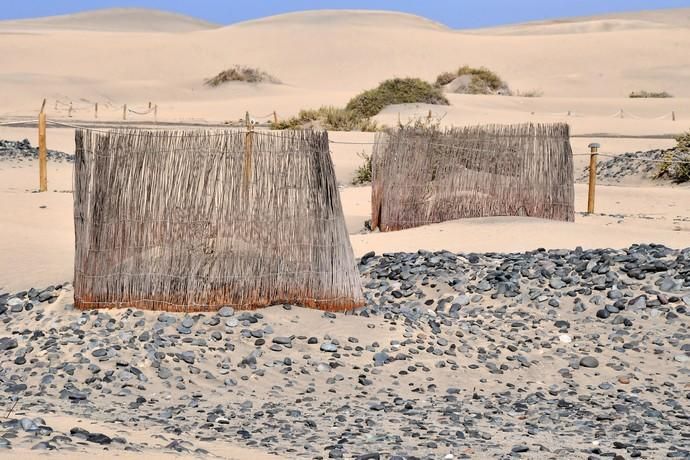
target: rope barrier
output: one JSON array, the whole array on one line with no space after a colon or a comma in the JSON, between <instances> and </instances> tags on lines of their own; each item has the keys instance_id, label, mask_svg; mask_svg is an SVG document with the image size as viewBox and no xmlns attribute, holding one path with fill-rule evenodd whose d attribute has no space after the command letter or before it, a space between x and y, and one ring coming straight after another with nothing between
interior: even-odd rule
<instances>
[{"instance_id":1,"label":"rope barrier","mask_svg":"<svg viewBox=\"0 0 690 460\"><path fill-rule=\"evenodd\" d=\"M152 107L145 111L139 111L132 109L128 109L128 112L133 113L139 115L147 115L153 112L154 110L154 108Z\"/></svg>"},{"instance_id":2,"label":"rope barrier","mask_svg":"<svg viewBox=\"0 0 690 460\"><path fill-rule=\"evenodd\" d=\"M103 130L54 120L50 120L46 123L54 125L78 129L82 129L105 134L111 134L113 129L133 129L125 127L111 128L111 131ZM688 164L690 160L660 160L641 158L627 158L628 160L637 161L643 161L653 163L678 164ZM476 149L448 144L444 144L432 143L431 145L448 148L454 148L460 150L482 152L489 151L489 149ZM353 145L374 145L376 142L337 141L328 139L330 144ZM36 123L38 120L28 120L26 121L17 121L0 123L1 126L32 123ZM225 131L217 133L205 133L199 135L203 137L227 135ZM281 137L280 135L272 133L259 131L254 131L255 134L266 136ZM601 153L597 153L598 156L609 158L616 158L620 155L614 155ZM593 155L590 153L573 153L572 156L588 156ZM163 150L155 153L174 153L169 150ZM165 135L170 136L170 134L160 131L161 135ZM189 136L189 134L182 134L179 136ZM505 154L515 152L501 152ZM259 151L255 153L263 153Z\"/></svg>"},{"instance_id":3,"label":"rope barrier","mask_svg":"<svg viewBox=\"0 0 690 460\"><path fill-rule=\"evenodd\" d=\"M36 119L32 120L18 121L4 122L0 122L0 126L7 126L25 124L37 123L39 121Z\"/></svg>"}]
</instances>

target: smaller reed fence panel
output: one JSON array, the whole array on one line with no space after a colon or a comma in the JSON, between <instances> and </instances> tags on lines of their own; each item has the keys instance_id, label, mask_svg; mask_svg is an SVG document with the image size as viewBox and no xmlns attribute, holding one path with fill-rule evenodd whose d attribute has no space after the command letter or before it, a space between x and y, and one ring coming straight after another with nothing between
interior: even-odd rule
<instances>
[{"instance_id":1,"label":"smaller reed fence panel","mask_svg":"<svg viewBox=\"0 0 690 460\"><path fill-rule=\"evenodd\" d=\"M568 124L547 124L497 125L451 128L443 131L433 128L406 127L377 134L372 159L372 227L386 232L462 218L493 216L526 216L568 221L574 221L574 187L572 154Z\"/></svg>"},{"instance_id":2,"label":"smaller reed fence panel","mask_svg":"<svg viewBox=\"0 0 690 460\"><path fill-rule=\"evenodd\" d=\"M75 305L81 309L123 307L186 312L216 310L226 305L245 310L284 302L326 310L347 310L364 304L361 283L348 236L325 131L246 132L237 130L201 131L114 130L106 132L81 129L76 131L74 215L75 223Z\"/></svg>"}]
</instances>

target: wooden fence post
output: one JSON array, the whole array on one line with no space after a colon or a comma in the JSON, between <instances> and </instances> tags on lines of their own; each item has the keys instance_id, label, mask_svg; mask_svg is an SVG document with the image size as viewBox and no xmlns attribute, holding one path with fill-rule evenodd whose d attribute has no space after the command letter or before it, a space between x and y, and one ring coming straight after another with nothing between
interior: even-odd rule
<instances>
[{"instance_id":1,"label":"wooden fence post","mask_svg":"<svg viewBox=\"0 0 690 460\"><path fill-rule=\"evenodd\" d=\"M124 104L123 107L123 117L122 115L123 120L126 120L127 108L127 104Z\"/></svg>"},{"instance_id":2,"label":"wooden fence post","mask_svg":"<svg viewBox=\"0 0 690 460\"><path fill-rule=\"evenodd\" d=\"M73 106L71 101L68 109L68 117L72 118L70 117L72 117Z\"/></svg>"},{"instance_id":3,"label":"wooden fence post","mask_svg":"<svg viewBox=\"0 0 690 460\"><path fill-rule=\"evenodd\" d=\"M249 183L251 178L252 159L253 139L253 126L251 122L249 113L247 110L245 117L246 132L245 137L245 148L243 166L243 188L242 190L245 200L248 200Z\"/></svg>"},{"instance_id":4,"label":"wooden fence post","mask_svg":"<svg viewBox=\"0 0 690 460\"><path fill-rule=\"evenodd\" d=\"M96 101L94 108L94 116L97 120L98 116L98 104Z\"/></svg>"},{"instance_id":5,"label":"wooden fence post","mask_svg":"<svg viewBox=\"0 0 690 460\"><path fill-rule=\"evenodd\" d=\"M676 121L676 116L675 111L672 111L672 121Z\"/></svg>"},{"instance_id":6,"label":"wooden fence post","mask_svg":"<svg viewBox=\"0 0 690 460\"><path fill-rule=\"evenodd\" d=\"M273 113L273 117L274 125L277 125L278 123L278 119L276 111L274 109Z\"/></svg>"},{"instance_id":7,"label":"wooden fence post","mask_svg":"<svg viewBox=\"0 0 690 460\"><path fill-rule=\"evenodd\" d=\"M591 149L590 158L590 163L588 195L588 214L594 213L595 196L596 178L597 159L598 153L598 149L600 148L600 144L596 143L590 143L589 148Z\"/></svg>"},{"instance_id":8,"label":"wooden fence post","mask_svg":"<svg viewBox=\"0 0 690 460\"><path fill-rule=\"evenodd\" d=\"M44 99L39 115L38 130L39 154L39 192L47 192L47 158L46 135L46 117L45 108L46 100Z\"/></svg>"}]
</instances>

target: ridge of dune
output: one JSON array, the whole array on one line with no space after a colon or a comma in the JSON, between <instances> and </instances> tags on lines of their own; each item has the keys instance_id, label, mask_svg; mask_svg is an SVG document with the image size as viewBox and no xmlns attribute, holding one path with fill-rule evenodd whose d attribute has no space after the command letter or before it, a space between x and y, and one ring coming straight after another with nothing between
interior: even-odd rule
<instances>
[{"instance_id":1,"label":"ridge of dune","mask_svg":"<svg viewBox=\"0 0 690 460\"><path fill-rule=\"evenodd\" d=\"M594 33L630 30L675 28L690 28L690 8L677 8L673 9L649 10L625 12L588 16L570 17L503 25L484 28L463 30L463 32L492 35L542 35L561 34Z\"/></svg>"},{"instance_id":2,"label":"ridge of dune","mask_svg":"<svg viewBox=\"0 0 690 460\"><path fill-rule=\"evenodd\" d=\"M474 30L469 32L488 35L551 35L584 34L655 29L671 29L675 28L674 26L657 22L629 19L592 19L588 20L565 22L558 22L534 24L524 24L512 25L495 28Z\"/></svg>"},{"instance_id":3,"label":"ridge of dune","mask_svg":"<svg viewBox=\"0 0 690 460\"><path fill-rule=\"evenodd\" d=\"M253 26L259 25L266 26L372 26L381 28L396 27L413 27L440 30L451 30L448 26L425 17L397 11L348 9L326 9L322 10L309 10L286 13L230 24L226 28Z\"/></svg>"},{"instance_id":4,"label":"ridge of dune","mask_svg":"<svg viewBox=\"0 0 690 460\"><path fill-rule=\"evenodd\" d=\"M217 28L219 25L190 16L162 10L142 8L111 8L105 9L91 10L69 14L24 19L0 21L0 30L61 30L119 32L190 32Z\"/></svg>"},{"instance_id":5,"label":"ridge of dune","mask_svg":"<svg viewBox=\"0 0 690 460\"><path fill-rule=\"evenodd\" d=\"M648 22L678 27L690 27L690 7L678 8L647 10L633 11L603 14L599 15L571 17L548 21L541 21L530 24L537 24L569 23L596 20L609 20L613 19L624 20Z\"/></svg>"}]
</instances>

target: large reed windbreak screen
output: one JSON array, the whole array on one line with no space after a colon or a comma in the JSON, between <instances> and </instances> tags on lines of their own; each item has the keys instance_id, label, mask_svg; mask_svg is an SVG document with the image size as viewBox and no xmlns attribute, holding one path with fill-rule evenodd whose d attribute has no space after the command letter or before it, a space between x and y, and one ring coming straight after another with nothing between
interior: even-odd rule
<instances>
[{"instance_id":1,"label":"large reed windbreak screen","mask_svg":"<svg viewBox=\"0 0 690 460\"><path fill-rule=\"evenodd\" d=\"M534 125L534 124L502 126L498 125L454 128L443 131L425 128L404 128L377 135L372 160L372 227L385 231L397 230L461 218L491 216L528 216L567 221L574 221L574 194L572 152L569 139L569 128L567 124Z\"/></svg>"},{"instance_id":2,"label":"large reed windbreak screen","mask_svg":"<svg viewBox=\"0 0 690 460\"><path fill-rule=\"evenodd\" d=\"M155 310L184 311L216 310L225 305L241 310L281 303L290 303L327 310L345 310L364 304L362 290L345 224L326 132L298 131L247 134L239 131L181 131L117 130L110 132L77 130L74 208L76 243L75 268L75 305L80 308L132 307Z\"/></svg>"}]
</instances>

